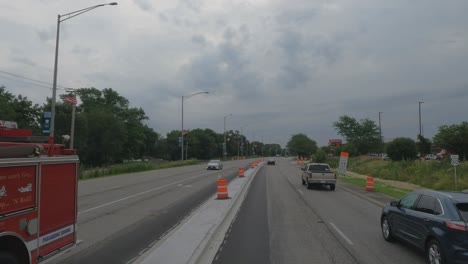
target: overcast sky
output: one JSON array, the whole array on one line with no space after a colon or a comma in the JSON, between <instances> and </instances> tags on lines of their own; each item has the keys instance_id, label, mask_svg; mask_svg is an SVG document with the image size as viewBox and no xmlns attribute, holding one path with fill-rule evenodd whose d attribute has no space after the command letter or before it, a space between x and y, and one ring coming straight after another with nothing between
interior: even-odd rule
<instances>
[{"instance_id":1,"label":"overcast sky","mask_svg":"<svg viewBox=\"0 0 468 264\"><path fill-rule=\"evenodd\" d=\"M344 0L338 1L297 0L123 0L118 5L102 7L61 23L58 84L67 87L81 87L112 88L130 100L132 106L143 108L149 117L148 125L163 135L174 129L181 129L181 96L201 91L209 91L210 95L201 95L185 100L185 128L209 128L223 132L223 116L233 114L227 121L227 128L237 130L243 126L247 138L284 144L293 133L304 133L322 145L337 135L331 124L341 115L347 114L356 118L370 118L378 122L378 112L382 112L382 130L386 140L401 136L415 138L419 131L418 118L418 102L422 100L422 118L425 136L432 137L441 125L459 123L468 119L468 1L464 0ZM103 2L91 0L70 1L66 0L0 0L0 70L52 83L57 14L63 14ZM25 83L29 81L0 72L0 85L4 84L10 92L27 96L40 105L51 95L51 89Z\"/></svg>"}]
</instances>

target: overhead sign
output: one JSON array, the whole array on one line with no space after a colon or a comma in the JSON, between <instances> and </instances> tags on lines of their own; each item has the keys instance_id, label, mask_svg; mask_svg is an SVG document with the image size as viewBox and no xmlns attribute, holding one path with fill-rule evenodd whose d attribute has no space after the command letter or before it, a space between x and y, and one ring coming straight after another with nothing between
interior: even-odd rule
<instances>
[{"instance_id":1,"label":"overhead sign","mask_svg":"<svg viewBox=\"0 0 468 264\"><path fill-rule=\"evenodd\" d=\"M46 133L50 133L50 129L51 123L50 125L51 119L51 112L44 112L44 116L43 131L41 132L48 134Z\"/></svg>"},{"instance_id":2,"label":"overhead sign","mask_svg":"<svg viewBox=\"0 0 468 264\"><path fill-rule=\"evenodd\" d=\"M344 175L346 174L348 158L349 158L349 153L345 152L341 152L340 154L339 169L339 175Z\"/></svg>"}]
</instances>

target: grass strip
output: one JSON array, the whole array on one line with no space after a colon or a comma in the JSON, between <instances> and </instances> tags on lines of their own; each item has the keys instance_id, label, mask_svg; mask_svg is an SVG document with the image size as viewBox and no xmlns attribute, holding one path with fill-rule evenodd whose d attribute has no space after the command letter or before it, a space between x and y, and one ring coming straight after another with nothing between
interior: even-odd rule
<instances>
[{"instance_id":1,"label":"grass strip","mask_svg":"<svg viewBox=\"0 0 468 264\"><path fill-rule=\"evenodd\" d=\"M170 168L177 167L185 166L194 165L205 163L205 161L195 160L189 160L185 161L168 161L156 163L157 162L132 162L128 163L111 165L106 167L93 168L87 169L81 169L80 178L82 180L111 176L123 174L140 172L147 171Z\"/></svg>"},{"instance_id":2,"label":"grass strip","mask_svg":"<svg viewBox=\"0 0 468 264\"><path fill-rule=\"evenodd\" d=\"M383 193L383 194L399 199L410 192L412 191L404 189L403 189L387 185L380 182L375 182L374 184L374 188L375 192ZM345 182L346 182L360 186L364 188L366 183L366 179L359 178L345 177L340 176L339 179Z\"/></svg>"}]
</instances>

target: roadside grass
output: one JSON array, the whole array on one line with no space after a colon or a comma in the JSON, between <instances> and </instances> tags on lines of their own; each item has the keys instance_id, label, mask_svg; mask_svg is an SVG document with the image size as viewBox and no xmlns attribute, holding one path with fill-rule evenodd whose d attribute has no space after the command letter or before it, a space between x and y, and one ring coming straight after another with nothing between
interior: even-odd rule
<instances>
[{"instance_id":1,"label":"roadside grass","mask_svg":"<svg viewBox=\"0 0 468 264\"><path fill-rule=\"evenodd\" d=\"M406 189L398 188L384 184L379 182L375 182L374 184L374 188L375 192L383 193L383 194L399 199L407 194L412 191ZM365 188L366 180L362 178L358 178L346 177L341 176L338 178L342 181L357 185L362 187Z\"/></svg>"},{"instance_id":2,"label":"roadside grass","mask_svg":"<svg viewBox=\"0 0 468 264\"><path fill-rule=\"evenodd\" d=\"M84 169L86 168L80 168L80 179L82 180L103 177L117 175L122 174L139 172L177 167L200 164L206 161L194 160L187 160L185 161L177 161L147 162L132 162L120 164L116 164L104 167L94 168Z\"/></svg>"},{"instance_id":3,"label":"roadside grass","mask_svg":"<svg viewBox=\"0 0 468 264\"><path fill-rule=\"evenodd\" d=\"M372 176L378 178L412 183L426 188L438 190L463 190L468 189L468 162L462 162L457 168L458 188L455 188L454 174L454 170L449 161L435 161L431 160L423 161L385 161L379 158L373 157L362 156L358 157L350 158L348 162L348 170L359 174Z\"/></svg>"}]
</instances>

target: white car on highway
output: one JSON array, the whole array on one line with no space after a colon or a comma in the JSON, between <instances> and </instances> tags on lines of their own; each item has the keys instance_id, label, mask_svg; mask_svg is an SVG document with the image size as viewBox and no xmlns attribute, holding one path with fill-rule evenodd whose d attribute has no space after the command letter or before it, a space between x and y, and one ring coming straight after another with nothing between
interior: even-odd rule
<instances>
[{"instance_id":1,"label":"white car on highway","mask_svg":"<svg viewBox=\"0 0 468 264\"><path fill-rule=\"evenodd\" d=\"M219 160L212 160L208 162L207 166L207 170L216 169L214 170L219 170L223 169L223 165L221 161Z\"/></svg>"}]
</instances>

